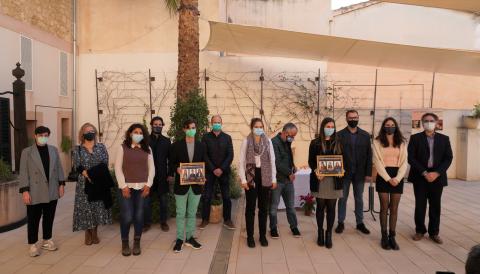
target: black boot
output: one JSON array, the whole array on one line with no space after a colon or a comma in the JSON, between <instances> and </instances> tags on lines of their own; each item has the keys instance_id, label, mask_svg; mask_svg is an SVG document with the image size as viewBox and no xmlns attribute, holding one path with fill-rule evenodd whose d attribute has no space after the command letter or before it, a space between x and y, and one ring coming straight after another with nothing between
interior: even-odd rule
<instances>
[{"instance_id":1,"label":"black boot","mask_svg":"<svg viewBox=\"0 0 480 274\"><path fill-rule=\"evenodd\" d=\"M395 237L396 235L395 231L390 231L389 238L389 244L391 248L391 249L395 250L399 250L400 249L398 244L397 243Z\"/></svg>"},{"instance_id":2,"label":"black boot","mask_svg":"<svg viewBox=\"0 0 480 274\"><path fill-rule=\"evenodd\" d=\"M129 241L127 240L122 240L122 255L125 256L130 256L131 254L131 250L129 246Z\"/></svg>"},{"instance_id":3,"label":"black boot","mask_svg":"<svg viewBox=\"0 0 480 274\"><path fill-rule=\"evenodd\" d=\"M325 244L326 248L331 249L333 245L332 240L332 231L327 230L325 234Z\"/></svg>"},{"instance_id":4,"label":"black boot","mask_svg":"<svg viewBox=\"0 0 480 274\"><path fill-rule=\"evenodd\" d=\"M391 247L390 246L388 235L386 231L382 231L381 246L382 248L386 250L390 250Z\"/></svg>"},{"instance_id":5,"label":"black boot","mask_svg":"<svg viewBox=\"0 0 480 274\"><path fill-rule=\"evenodd\" d=\"M134 256L137 256L141 254L140 241L140 237L136 238L135 236L134 241L132 252Z\"/></svg>"},{"instance_id":6,"label":"black boot","mask_svg":"<svg viewBox=\"0 0 480 274\"><path fill-rule=\"evenodd\" d=\"M318 237L317 244L320 246L324 246L325 244L325 240L324 229L319 229L318 232Z\"/></svg>"}]
</instances>

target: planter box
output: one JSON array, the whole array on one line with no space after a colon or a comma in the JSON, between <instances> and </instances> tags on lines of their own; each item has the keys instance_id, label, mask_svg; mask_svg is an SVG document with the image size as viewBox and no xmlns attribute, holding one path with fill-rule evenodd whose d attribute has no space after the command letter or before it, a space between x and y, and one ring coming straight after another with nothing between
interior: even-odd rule
<instances>
[{"instance_id":1,"label":"planter box","mask_svg":"<svg viewBox=\"0 0 480 274\"><path fill-rule=\"evenodd\" d=\"M210 213L210 217L209 222L212 223L220 223L223 218L223 205L212 205L211 208Z\"/></svg>"},{"instance_id":2,"label":"planter box","mask_svg":"<svg viewBox=\"0 0 480 274\"><path fill-rule=\"evenodd\" d=\"M465 128L470 129L477 129L479 125L480 121L480 119L475 118L471 116L463 116L463 124Z\"/></svg>"},{"instance_id":3,"label":"planter box","mask_svg":"<svg viewBox=\"0 0 480 274\"><path fill-rule=\"evenodd\" d=\"M8 231L16 228L26 223L26 207L22 201L22 197L19 193L19 180L14 180L12 181L0 183L0 232Z\"/></svg>"}]
</instances>

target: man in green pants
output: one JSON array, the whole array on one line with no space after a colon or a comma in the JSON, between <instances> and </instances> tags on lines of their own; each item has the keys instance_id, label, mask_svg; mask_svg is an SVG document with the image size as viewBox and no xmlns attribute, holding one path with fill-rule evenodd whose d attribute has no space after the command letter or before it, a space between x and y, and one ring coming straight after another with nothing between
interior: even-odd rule
<instances>
[{"instance_id":1,"label":"man in green pants","mask_svg":"<svg viewBox=\"0 0 480 274\"><path fill-rule=\"evenodd\" d=\"M185 139L179 140L172 144L170 155L170 174L177 173L175 181L174 190L176 205L177 240L173 249L175 253L181 252L184 244L198 250L203 246L197 242L194 236L196 225L196 214L201 195L202 189L201 184L195 184L187 185L181 184L181 177L189 178L188 174L184 174L180 168L180 163L196 163L205 162L205 149L203 144L195 139L196 131L196 125L195 121L189 119L184 122L183 127L185 134Z\"/></svg>"}]
</instances>

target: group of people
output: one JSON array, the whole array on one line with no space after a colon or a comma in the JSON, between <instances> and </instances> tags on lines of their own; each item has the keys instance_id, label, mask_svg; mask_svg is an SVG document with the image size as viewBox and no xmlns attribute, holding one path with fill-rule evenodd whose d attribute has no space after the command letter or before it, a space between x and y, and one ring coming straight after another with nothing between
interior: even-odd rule
<instances>
[{"instance_id":1,"label":"group of people","mask_svg":"<svg viewBox=\"0 0 480 274\"><path fill-rule=\"evenodd\" d=\"M425 131L411 136L408 145L394 117L386 118L372 144L370 134L358 127L359 117L357 110L348 110L346 114L347 127L338 131L333 118L323 118L317 138L311 141L309 148L308 163L312 171L310 177L310 191L316 199L316 217L318 229L317 245L332 248L332 232L336 215L336 204L338 199L338 224L334 232L342 233L345 228L346 208L351 184L355 202L356 229L365 234L370 233L363 221L363 198L364 184L372 179L372 170L376 170L376 188L380 201L381 246L385 249L399 250L395 237L398 208L403 190L403 181L410 163L409 180L413 183L415 196L415 241L421 240L427 232L434 242L442 244L439 232L442 189L447 185L447 171L453 159L449 138L435 131L438 117L432 113L423 114L422 121ZM143 124L132 124L126 132L122 143L116 150L114 165L120 211L121 251L124 256L141 254L141 234L152 227L152 199L159 199L160 230L169 232L168 194L172 183L176 207L176 240L173 248L174 252L181 252L184 245L197 249L203 248L195 237L197 208L202 201L202 220L198 228L205 229L209 223L211 204L217 182L222 196L224 226L228 229L236 229L231 219L230 180L231 166L234 156L232 138L222 130L222 118L217 114L211 118L211 131L204 134L201 141L196 139L197 129L195 120L186 120L183 125L184 137L172 143L162 132L165 123L160 116L151 119L151 134ZM301 237L295 210L295 192L294 185L296 168L291 145L299 131L294 123L286 123L281 131L272 140L266 136L262 119L253 117L250 124L250 132L241 144L238 168L241 186L246 192L245 218L248 247L254 248L256 244L254 237L255 212L258 206L259 241L261 246L268 246L267 233L267 219L270 219L270 236L274 239L279 238L277 212L281 196L285 204L287 218L293 237ZM43 126L35 128L35 143L22 152L20 167L20 191L27 206L29 252L31 256L40 256L40 249L53 250L58 249L52 239L52 229L57 201L64 193L65 178L57 149L47 144L50 130ZM87 123L80 128L78 140L80 144L73 149L73 166L78 173L73 218L73 231L85 231L85 245L99 244L100 240L97 227L112 223L112 201L110 190L114 183L108 168L109 156L105 145L98 142L98 132L94 125ZM317 172L317 155L343 155L344 176L324 176ZM180 184L181 163L198 163L205 163L205 184ZM38 228L42 215L43 241L38 242ZM134 229L133 244L130 248L129 234L131 225ZM425 223L427 203L429 204L429 222L427 230Z\"/></svg>"}]
</instances>

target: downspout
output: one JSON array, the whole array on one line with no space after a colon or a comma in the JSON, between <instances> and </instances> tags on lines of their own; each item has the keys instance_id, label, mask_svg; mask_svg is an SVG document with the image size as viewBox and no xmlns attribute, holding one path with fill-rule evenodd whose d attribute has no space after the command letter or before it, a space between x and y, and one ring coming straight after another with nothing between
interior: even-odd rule
<instances>
[{"instance_id":1,"label":"downspout","mask_svg":"<svg viewBox=\"0 0 480 274\"><path fill-rule=\"evenodd\" d=\"M76 136L75 132L77 127L77 102L76 98L77 86L77 30L76 26L77 20L77 8L76 10L77 0L72 0L72 6L73 4L72 10L73 18L72 22L73 42L73 71L72 104L72 146L77 144Z\"/></svg>"}]
</instances>

